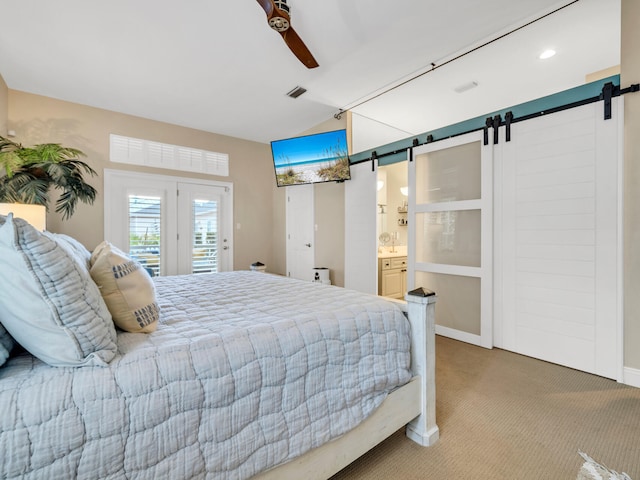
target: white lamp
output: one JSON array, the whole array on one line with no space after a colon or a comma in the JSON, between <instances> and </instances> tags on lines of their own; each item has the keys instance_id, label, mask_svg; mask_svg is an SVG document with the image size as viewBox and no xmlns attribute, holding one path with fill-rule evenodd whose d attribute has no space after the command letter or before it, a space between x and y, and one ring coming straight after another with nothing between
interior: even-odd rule
<instances>
[{"instance_id":1,"label":"white lamp","mask_svg":"<svg viewBox=\"0 0 640 480\"><path fill-rule=\"evenodd\" d=\"M404 196L408 196L409 191L408 186L404 186L400 188L401 194Z\"/></svg>"},{"instance_id":2,"label":"white lamp","mask_svg":"<svg viewBox=\"0 0 640 480\"><path fill-rule=\"evenodd\" d=\"M20 218L26 221L39 231L44 231L46 228L46 207L42 205L21 204L13 203L0 203L0 215L7 215L12 212L15 218Z\"/></svg>"}]
</instances>

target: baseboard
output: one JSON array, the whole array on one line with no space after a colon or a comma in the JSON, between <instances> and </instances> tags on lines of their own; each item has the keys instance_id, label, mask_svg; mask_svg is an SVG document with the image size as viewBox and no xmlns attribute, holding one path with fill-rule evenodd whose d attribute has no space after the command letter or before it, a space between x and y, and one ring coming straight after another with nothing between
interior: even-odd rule
<instances>
[{"instance_id":1,"label":"baseboard","mask_svg":"<svg viewBox=\"0 0 640 480\"><path fill-rule=\"evenodd\" d=\"M624 384L631 386L640 388L640 369L636 369L628 367L624 367L623 378L624 376Z\"/></svg>"}]
</instances>

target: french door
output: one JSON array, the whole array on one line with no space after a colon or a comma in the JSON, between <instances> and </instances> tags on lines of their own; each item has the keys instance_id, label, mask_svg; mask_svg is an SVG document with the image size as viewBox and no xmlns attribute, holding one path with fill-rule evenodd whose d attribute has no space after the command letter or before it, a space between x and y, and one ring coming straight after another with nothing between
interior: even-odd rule
<instances>
[{"instance_id":1,"label":"french door","mask_svg":"<svg viewBox=\"0 0 640 480\"><path fill-rule=\"evenodd\" d=\"M105 238L143 264L152 275L167 275L227 271L233 269L232 212L232 184L228 183L186 179L157 175L143 175L126 171L105 170Z\"/></svg>"}]
</instances>

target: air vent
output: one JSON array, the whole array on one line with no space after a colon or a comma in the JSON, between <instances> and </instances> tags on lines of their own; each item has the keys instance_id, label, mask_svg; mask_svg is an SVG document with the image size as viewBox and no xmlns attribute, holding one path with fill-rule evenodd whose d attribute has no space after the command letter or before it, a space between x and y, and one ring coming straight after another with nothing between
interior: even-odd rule
<instances>
[{"instance_id":1,"label":"air vent","mask_svg":"<svg viewBox=\"0 0 640 480\"><path fill-rule=\"evenodd\" d=\"M293 89L287 93L287 97L288 96L292 98L296 98L303 94L307 91L305 88L298 86Z\"/></svg>"}]
</instances>

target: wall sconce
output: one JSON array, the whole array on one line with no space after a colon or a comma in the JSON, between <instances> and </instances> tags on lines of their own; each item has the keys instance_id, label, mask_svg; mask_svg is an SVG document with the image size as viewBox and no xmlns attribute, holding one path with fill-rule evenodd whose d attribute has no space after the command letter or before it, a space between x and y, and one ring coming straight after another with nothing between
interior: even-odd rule
<instances>
[{"instance_id":1,"label":"wall sconce","mask_svg":"<svg viewBox=\"0 0 640 480\"><path fill-rule=\"evenodd\" d=\"M403 196L408 196L409 190L408 191L408 186L404 186L400 188L400 191Z\"/></svg>"},{"instance_id":2,"label":"wall sconce","mask_svg":"<svg viewBox=\"0 0 640 480\"><path fill-rule=\"evenodd\" d=\"M26 221L39 231L44 231L46 228L46 207L42 205L21 204L13 203L0 203L0 215L7 215L12 212L15 218L20 218Z\"/></svg>"},{"instance_id":3,"label":"wall sconce","mask_svg":"<svg viewBox=\"0 0 640 480\"><path fill-rule=\"evenodd\" d=\"M377 191L380 191L384 186L384 181L380 180L378 180L377 183Z\"/></svg>"}]
</instances>

